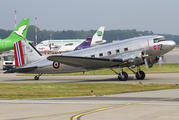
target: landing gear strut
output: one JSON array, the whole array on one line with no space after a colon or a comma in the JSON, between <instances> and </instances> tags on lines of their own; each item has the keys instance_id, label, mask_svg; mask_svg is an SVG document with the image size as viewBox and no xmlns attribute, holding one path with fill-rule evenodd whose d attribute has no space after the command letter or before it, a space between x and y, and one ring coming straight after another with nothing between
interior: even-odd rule
<instances>
[{"instance_id":1,"label":"landing gear strut","mask_svg":"<svg viewBox=\"0 0 179 120\"><path fill-rule=\"evenodd\" d=\"M118 73L111 68L110 69L118 75L118 79L121 81L127 81L128 77L128 74L127 73L123 71L123 67L121 71L121 67L119 67L120 71L120 73Z\"/></svg>"},{"instance_id":2,"label":"landing gear strut","mask_svg":"<svg viewBox=\"0 0 179 120\"><path fill-rule=\"evenodd\" d=\"M34 80L39 80L39 77L44 73L39 73L38 75L34 77Z\"/></svg>"}]
</instances>

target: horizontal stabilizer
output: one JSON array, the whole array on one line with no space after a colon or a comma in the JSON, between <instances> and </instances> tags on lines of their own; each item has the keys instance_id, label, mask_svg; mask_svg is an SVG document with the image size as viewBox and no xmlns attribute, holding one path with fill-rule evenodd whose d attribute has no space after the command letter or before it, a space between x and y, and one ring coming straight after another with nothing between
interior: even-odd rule
<instances>
[{"instance_id":1,"label":"horizontal stabilizer","mask_svg":"<svg viewBox=\"0 0 179 120\"><path fill-rule=\"evenodd\" d=\"M121 59L104 58L100 58L88 57L78 57L74 56L76 57L72 56L50 56L46 58L49 60L54 61L69 65L76 67L80 67L86 69L94 69L105 68L114 66L119 64L123 62L123 60Z\"/></svg>"},{"instance_id":2,"label":"horizontal stabilizer","mask_svg":"<svg viewBox=\"0 0 179 120\"><path fill-rule=\"evenodd\" d=\"M26 72L34 70L38 68L36 65L35 67L23 68L15 69L11 69L4 72L5 73L13 73L17 72L22 73L28 73Z\"/></svg>"}]
</instances>

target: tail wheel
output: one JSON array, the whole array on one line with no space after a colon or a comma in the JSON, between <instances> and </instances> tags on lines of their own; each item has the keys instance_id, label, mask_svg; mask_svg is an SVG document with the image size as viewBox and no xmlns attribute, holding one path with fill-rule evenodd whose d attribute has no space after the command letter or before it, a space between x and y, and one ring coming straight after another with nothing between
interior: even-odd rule
<instances>
[{"instance_id":1,"label":"tail wheel","mask_svg":"<svg viewBox=\"0 0 179 120\"><path fill-rule=\"evenodd\" d=\"M143 71L140 71L136 72L136 78L139 80L143 80L145 77L145 73Z\"/></svg>"},{"instance_id":2,"label":"tail wheel","mask_svg":"<svg viewBox=\"0 0 179 120\"><path fill-rule=\"evenodd\" d=\"M120 73L118 75L118 79L121 81L127 81L128 79L128 74L126 72L122 72L122 77Z\"/></svg>"}]
</instances>

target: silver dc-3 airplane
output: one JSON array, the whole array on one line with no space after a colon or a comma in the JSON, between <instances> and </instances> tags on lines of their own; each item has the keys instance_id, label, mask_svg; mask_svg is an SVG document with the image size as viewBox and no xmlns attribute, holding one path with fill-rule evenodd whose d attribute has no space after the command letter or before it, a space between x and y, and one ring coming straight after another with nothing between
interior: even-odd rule
<instances>
[{"instance_id":1,"label":"silver dc-3 airplane","mask_svg":"<svg viewBox=\"0 0 179 120\"><path fill-rule=\"evenodd\" d=\"M128 74L122 70L124 67L128 67L135 75L137 79L143 80L145 77L145 73L140 69L140 65L145 64L147 69L152 67L154 63L157 63L160 57L174 48L176 44L173 40L166 40L163 36L155 35L151 35L149 36L142 36L115 42L83 49L58 55L53 55L43 56L26 40L16 42L14 49L15 57L16 69L12 69L5 72L6 73L12 73L16 72L23 73L35 73L39 74L33 78L37 81L42 74L51 73L64 73L79 72L83 72L92 70L105 68L109 68L114 71L117 75L119 80L124 81L128 80ZM113 70L117 66L120 70L120 74ZM137 67L137 72L131 69Z\"/></svg>"}]
</instances>

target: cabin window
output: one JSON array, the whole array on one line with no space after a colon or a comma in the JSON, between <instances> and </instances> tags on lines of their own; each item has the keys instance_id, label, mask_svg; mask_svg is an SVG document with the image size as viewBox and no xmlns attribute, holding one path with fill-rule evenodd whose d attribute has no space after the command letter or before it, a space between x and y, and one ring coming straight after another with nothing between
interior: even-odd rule
<instances>
[{"instance_id":1,"label":"cabin window","mask_svg":"<svg viewBox=\"0 0 179 120\"><path fill-rule=\"evenodd\" d=\"M91 55L91 57L95 57L95 55Z\"/></svg>"},{"instance_id":2,"label":"cabin window","mask_svg":"<svg viewBox=\"0 0 179 120\"><path fill-rule=\"evenodd\" d=\"M111 55L111 51L108 51L107 54L110 55Z\"/></svg>"},{"instance_id":3,"label":"cabin window","mask_svg":"<svg viewBox=\"0 0 179 120\"><path fill-rule=\"evenodd\" d=\"M128 48L124 48L124 51L128 51Z\"/></svg>"},{"instance_id":4,"label":"cabin window","mask_svg":"<svg viewBox=\"0 0 179 120\"><path fill-rule=\"evenodd\" d=\"M119 53L120 52L118 48L116 51L116 53Z\"/></svg>"},{"instance_id":5,"label":"cabin window","mask_svg":"<svg viewBox=\"0 0 179 120\"><path fill-rule=\"evenodd\" d=\"M99 55L100 57L103 56L103 53L100 53Z\"/></svg>"}]
</instances>

